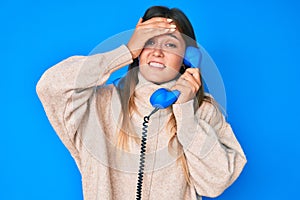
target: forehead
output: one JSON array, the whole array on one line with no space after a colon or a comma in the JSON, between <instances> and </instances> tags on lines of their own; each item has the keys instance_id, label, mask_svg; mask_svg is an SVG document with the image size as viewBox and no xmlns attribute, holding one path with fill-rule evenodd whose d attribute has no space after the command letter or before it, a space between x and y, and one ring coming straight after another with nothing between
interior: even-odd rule
<instances>
[{"instance_id":1,"label":"forehead","mask_svg":"<svg viewBox=\"0 0 300 200\"><path fill-rule=\"evenodd\" d=\"M177 41L185 43L183 38L181 34L177 31L176 31L172 33L169 33L161 35L155 37L153 38L160 39L164 39L168 38L170 39L177 40Z\"/></svg>"}]
</instances>

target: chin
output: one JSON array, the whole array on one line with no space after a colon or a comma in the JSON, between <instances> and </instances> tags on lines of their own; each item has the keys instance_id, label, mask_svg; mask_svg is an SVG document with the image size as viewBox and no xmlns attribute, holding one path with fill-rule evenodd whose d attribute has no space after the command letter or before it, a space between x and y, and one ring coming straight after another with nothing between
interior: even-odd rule
<instances>
[{"instance_id":1,"label":"chin","mask_svg":"<svg viewBox=\"0 0 300 200\"><path fill-rule=\"evenodd\" d=\"M150 79L146 78L148 81L158 85L168 82L174 80L174 78L172 79L164 79L166 78L162 79L154 78L148 78Z\"/></svg>"},{"instance_id":2,"label":"chin","mask_svg":"<svg viewBox=\"0 0 300 200\"><path fill-rule=\"evenodd\" d=\"M160 84L164 82L165 81L155 78L147 78L146 76L146 80L148 80L148 81L156 84Z\"/></svg>"},{"instance_id":3,"label":"chin","mask_svg":"<svg viewBox=\"0 0 300 200\"><path fill-rule=\"evenodd\" d=\"M160 84L162 84L173 80L177 78L177 76L173 77L174 76L170 76L170 74L171 73L164 74L166 73L160 72L161 73L156 73L146 72L146 73L140 70L142 76L148 81L159 85ZM169 76L165 76L168 74Z\"/></svg>"}]
</instances>

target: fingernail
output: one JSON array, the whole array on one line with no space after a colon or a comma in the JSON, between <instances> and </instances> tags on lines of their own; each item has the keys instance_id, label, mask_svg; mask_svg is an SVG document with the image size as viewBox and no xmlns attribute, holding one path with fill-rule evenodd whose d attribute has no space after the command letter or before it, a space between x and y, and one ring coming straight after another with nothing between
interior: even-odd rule
<instances>
[{"instance_id":1,"label":"fingernail","mask_svg":"<svg viewBox=\"0 0 300 200\"><path fill-rule=\"evenodd\" d=\"M169 18L168 17L167 22L172 22L174 20Z\"/></svg>"},{"instance_id":2,"label":"fingernail","mask_svg":"<svg viewBox=\"0 0 300 200\"><path fill-rule=\"evenodd\" d=\"M176 25L172 24L171 23L170 28L176 28Z\"/></svg>"},{"instance_id":3,"label":"fingernail","mask_svg":"<svg viewBox=\"0 0 300 200\"><path fill-rule=\"evenodd\" d=\"M169 29L171 32L173 32L177 29L174 28Z\"/></svg>"}]
</instances>

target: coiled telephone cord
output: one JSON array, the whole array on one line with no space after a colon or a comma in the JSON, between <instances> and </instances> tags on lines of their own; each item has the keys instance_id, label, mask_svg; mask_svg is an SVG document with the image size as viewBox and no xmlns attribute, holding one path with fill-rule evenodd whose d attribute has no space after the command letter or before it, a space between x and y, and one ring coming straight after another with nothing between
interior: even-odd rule
<instances>
[{"instance_id":1,"label":"coiled telephone cord","mask_svg":"<svg viewBox=\"0 0 300 200\"><path fill-rule=\"evenodd\" d=\"M141 141L140 158L138 176L137 186L136 195L136 200L141 200L142 196L142 187L144 174L145 160L146 145L148 129L148 125L150 118L150 116L159 110L159 108L155 108L149 115L144 117L144 121L143 124Z\"/></svg>"}]
</instances>

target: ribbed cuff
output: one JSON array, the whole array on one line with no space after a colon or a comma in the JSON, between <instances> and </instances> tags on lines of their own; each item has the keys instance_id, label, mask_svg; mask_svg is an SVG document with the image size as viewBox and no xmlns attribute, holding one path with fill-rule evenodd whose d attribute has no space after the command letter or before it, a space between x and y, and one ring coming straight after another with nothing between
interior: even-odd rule
<instances>
[{"instance_id":1,"label":"ribbed cuff","mask_svg":"<svg viewBox=\"0 0 300 200\"><path fill-rule=\"evenodd\" d=\"M131 53L130 52L126 45L121 45L121 46L111 51L107 52L104 54L108 63L107 69L108 71L117 69L121 67L129 64L133 62Z\"/></svg>"}]
</instances>

